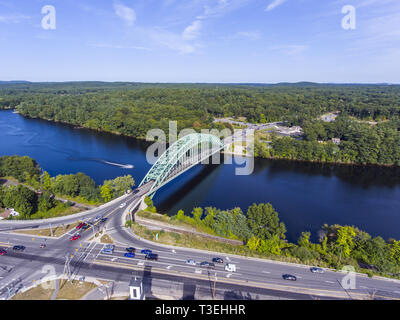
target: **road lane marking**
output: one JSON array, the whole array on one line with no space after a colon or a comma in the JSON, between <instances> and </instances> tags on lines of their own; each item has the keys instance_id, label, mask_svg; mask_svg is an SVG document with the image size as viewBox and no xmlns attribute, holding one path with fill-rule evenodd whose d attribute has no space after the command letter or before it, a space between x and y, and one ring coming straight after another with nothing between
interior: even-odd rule
<instances>
[{"instance_id":1,"label":"road lane marking","mask_svg":"<svg viewBox=\"0 0 400 320\"><path fill-rule=\"evenodd\" d=\"M270 274L272 272L266 271L262 271L262 273Z\"/></svg>"},{"instance_id":2,"label":"road lane marking","mask_svg":"<svg viewBox=\"0 0 400 320\"><path fill-rule=\"evenodd\" d=\"M271 289L280 290L284 290L292 292L311 294L319 296L327 296L331 297L344 298L348 299L348 296L344 292L330 289L331 290L310 288L297 286L291 286L278 284L262 283L251 281L246 281L238 279L226 279L220 278L219 282L223 282L233 284L245 285L253 287ZM99 261L95 264L106 265L110 265L115 267L121 267L126 269L130 269L137 270L135 266L122 263L115 263L116 266L107 262ZM154 268L158 273L168 274L172 273L184 277L193 278L193 274L189 274L185 272L177 271L169 271L170 273L165 273L166 271L162 269ZM370 298L369 294L359 293L352 293L353 298L364 299ZM209 280L207 275L198 275L198 277L205 280ZM397 298L381 296L376 295L376 297L388 298L398 300Z\"/></svg>"},{"instance_id":3,"label":"road lane marking","mask_svg":"<svg viewBox=\"0 0 400 320\"><path fill-rule=\"evenodd\" d=\"M198 274L202 274L202 270L200 269L195 269L195 273Z\"/></svg>"},{"instance_id":4,"label":"road lane marking","mask_svg":"<svg viewBox=\"0 0 400 320\"><path fill-rule=\"evenodd\" d=\"M336 282L330 281L324 281L327 283L334 284Z\"/></svg>"}]
</instances>

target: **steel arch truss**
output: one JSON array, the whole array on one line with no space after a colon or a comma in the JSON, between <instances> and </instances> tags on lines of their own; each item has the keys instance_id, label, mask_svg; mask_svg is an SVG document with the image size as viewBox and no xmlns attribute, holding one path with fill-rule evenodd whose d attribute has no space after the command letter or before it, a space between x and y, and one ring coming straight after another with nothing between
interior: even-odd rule
<instances>
[{"instance_id":1,"label":"steel arch truss","mask_svg":"<svg viewBox=\"0 0 400 320\"><path fill-rule=\"evenodd\" d=\"M225 147L219 138L210 134L193 133L185 136L174 143L161 155L142 181L139 187L151 181L154 182L149 193L153 198L155 191L184 172L199 163L221 150Z\"/></svg>"}]
</instances>

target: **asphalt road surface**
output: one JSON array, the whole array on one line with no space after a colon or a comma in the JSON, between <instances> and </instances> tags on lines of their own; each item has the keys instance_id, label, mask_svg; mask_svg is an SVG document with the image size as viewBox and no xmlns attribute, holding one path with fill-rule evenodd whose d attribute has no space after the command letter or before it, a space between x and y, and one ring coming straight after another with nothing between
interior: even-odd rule
<instances>
[{"instance_id":1,"label":"asphalt road surface","mask_svg":"<svg viewBox=\"0 0 400 320\"><path fill-rule=\"evenodd\" d=\"M354 275L355 287L349 289L342 280L349 277L348 273L335 272L327 270L322 274L315 274L310 271L311 267L202 251L193 249L176 248L154 243L140 239L130 230L124 227L123 213L132 203L137 203L147 190L143 190L136 194L131 194L108 205L80 215L82 221L93 222L96 216L108 217L105 223L96 222L94 226L84 231L74 229L59 238L49 238L11 233L11 229L29 228L36 226L46 227L49 222L23 222L18 224L7 222L0 222L0 245L8 253L0 257L0 298L6 299L9 294L48 275L49 270L53 270L58 274L63 274L66 258L70 257L70 268L74 277L89 276L117 281L129 281L133 275L143 277L146 290L157 291L157 288L168 287L168 283L180 283L184 285L184 298L193 297L193 288L211 291L213 286L230 294L229 298L243 298L243 292L247 298L256 298L258 294L293 299L372 299L400 299L400 281L392 280L385 280L358 275ZM89 240L98 229L103 229L114 239L115 247L113 254L105 254L101 252L103 245ZM215 268L206 268L199 266L202 261L210 261L215 257L221 257L225 262L221 264L215 264ZM145 261L145 255L140 252L144 248L158 254L158 261ZM74 222L78 219L74 216L52 220L52 226ZM134 258L124 257L125 247L134 247L136 251ZM225 271L224 267L226 263L236 264L236 272ZM289 281L282 278L283 273L297 276L297 281ZM27 248L21 252L12 250L13 245L23 245ZM78 240L70 241L71 237L78 232L81 236ZM190 265L185 262L190 258L196 261L196 265ZM40 248L40 244L45 244L46 248ZM124 207L120 208L121 203L127 203Z\"/></svg>"}]
</instances>

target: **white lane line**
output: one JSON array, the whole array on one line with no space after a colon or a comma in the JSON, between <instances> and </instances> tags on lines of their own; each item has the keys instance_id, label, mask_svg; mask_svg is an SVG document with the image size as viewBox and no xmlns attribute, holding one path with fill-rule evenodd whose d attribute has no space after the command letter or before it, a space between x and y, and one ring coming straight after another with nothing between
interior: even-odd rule
<instances>
[{"instance_id":1,"label":"white lane line","mask_svg":"<svg viewBox=\"0 0 400 320\"><path fill-rule=\"evenodd\" d=\"M262 271L262 273L270 274L272 272L266 271Z\"/></svg>"},{"instance_id":2,"label":"white lane line","mask_svg":"<svg viewBox=\"0 0 400 320\"><path fill-rule=\"evenodd\" d=\"M359 288L368 289L368 287L363 286L359 286L361 287Z\"/></svg>"},{"instance_id":3,"label":"white lane line","mask_svg":"<svg viewBox=\"0 0 400 320\"><path fill-rule=\"evenodd\" d=\"M400 291L393 291L395 292L393 293L400 294Z\"/></svg>"},{"instance_id":4,"label":"white lane line","mask_svg":"<svg viewBox=\"0 0 400 320\"><path fill-rule=\"evenodd\" d=\"M200 269L195 269L195 273L198 274L202 274L202 270Z\"/></svg>"},{"instance_id":5,"label":"white lane line","mask_svg":"<svg viewBox=\"0 0 400 320\"><path fill-rule=\"evenodd\" d=\"M141 266L144 265L144 261L139 261L138 264L139 265Z\"/></svg>"},{"instance_id":6,"label":"white lane line","mask_svg":"<svg viewBox=\"0 0 400 320\"><path fill-rule=\"evenodd\" d=\"M168 269L168 270L172 268L172 266L170 265L165 268Z\"/></svg>"},{"instance_id":7,"label":"white lane line","mask_svg":"<svg viewBox=\"0 0 400 320\"><path fill-rule=\"evenodd\" d=\"M324 282L334 284L336 282L330 281L326 281Z\"/></svg>"},{"instance_id":8,"label":"white lane line","mask_svg":"<svg viewBox=\"0 0 400 320\"><path fill-rule=\"evenodd\" d=\"M234 274L227 274L226 277L229 278Z\"/></svg>"},{"instance_id":9,"label":"white lane line","mask_svg":"<svg viewBox=\"0 0 400 320\"><path fill-rule=\"evenodd\" d=\"M87 261L86 260L90 255L93 250L96 246L96 243L92 243L94 244L91 249L90 246L92 245L90 243L88 247L87 246L88 250L90 248L90 250L86 256L85 257L83 261Z\"/></svg>"}]
</instances>

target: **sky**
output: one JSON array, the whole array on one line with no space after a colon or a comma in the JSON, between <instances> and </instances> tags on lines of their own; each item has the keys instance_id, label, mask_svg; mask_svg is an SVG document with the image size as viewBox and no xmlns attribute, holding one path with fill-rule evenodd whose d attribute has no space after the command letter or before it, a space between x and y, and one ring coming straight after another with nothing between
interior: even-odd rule
<instances>
[{"instance_id":1,"label":"sky","mask_svg":"<svg viewBox=\"0 0 400 320\"><path fill-rule=\"evenodd\" d=\"M181 82L259 83L293 82L306 81L329 83L400 83L400 0L119 0L0 0L0 80L59 81L90 81ZM55 9L55 15L49 15L46 5ZM344 9L349 5L355 10L353 15ZM354 21L353 28L343 27Z\"/></svg>"}]
</instances>

